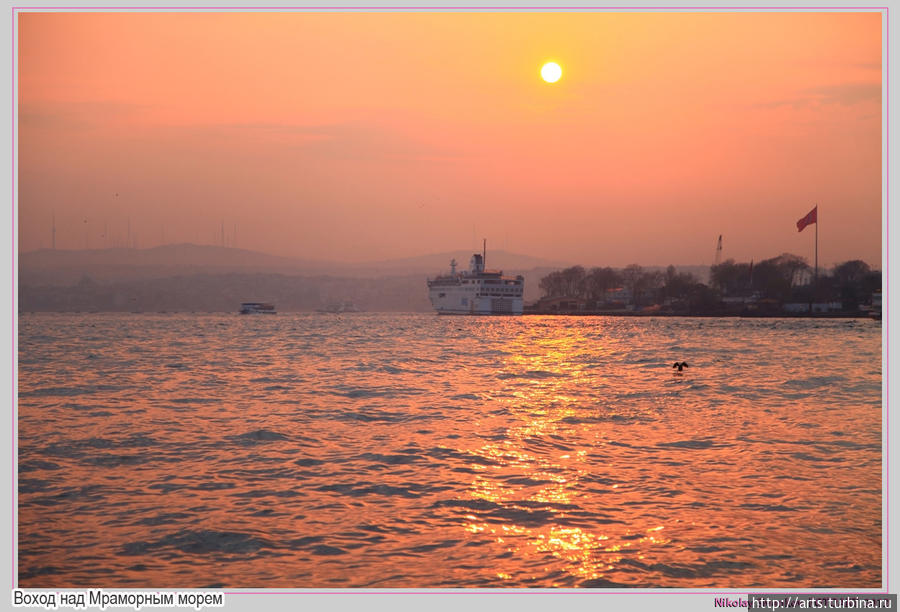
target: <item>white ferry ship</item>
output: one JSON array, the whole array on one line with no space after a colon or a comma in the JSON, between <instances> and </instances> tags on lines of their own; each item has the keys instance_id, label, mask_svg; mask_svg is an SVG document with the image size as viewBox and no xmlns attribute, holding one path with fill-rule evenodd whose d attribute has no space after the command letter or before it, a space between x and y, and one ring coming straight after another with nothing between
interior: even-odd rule
<instances>
[{"instance_id":1,"label":"white ferry ship","mask_svg":"<svg viewBox=\"0 0 900 612\"><path fill-rule=\"evenodd\" d=\"M275 305L268 303L242 303L239 313L242 314L269 314L273 315L276 314Z\"/></svg>"},{"instance_id":2,"label":"white ferry ship","mask_svg":"<svg viewBox=\"0 0 900 612\"><path fill-rule=\"evenodd\" d=\"M470 263L470 269L466 272L456 272L456 259L450 261L451 270L449 275L440 275L427 281L430 301L439 314L494 315L521 315L523 311L523 299L524 277L520 275L514 277L503 275L502 271L485 269L486 249L483 254L473 254Z\"/></svg>"}]
</instances>

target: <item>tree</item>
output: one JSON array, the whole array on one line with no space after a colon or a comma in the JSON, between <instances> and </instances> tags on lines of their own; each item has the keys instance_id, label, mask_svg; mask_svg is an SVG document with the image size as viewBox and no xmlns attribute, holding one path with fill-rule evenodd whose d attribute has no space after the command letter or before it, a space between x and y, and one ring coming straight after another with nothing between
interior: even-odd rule
<instances>
[{"instance_id":1,"label":"tree","mask_svg":"<svg viewBox=\"0 0 900 612\"><path fill-rule=\"evenodd\" d=\"M701 283L697 283L690 291L687 300L688 312L700 314L708 314L716 312L719 308L719 301L715 292L709 287Z\"/></svg>"},{"instance_id":2,"label":"tree","mask_svg":"<svg viewBox=\"0 0 900 612\"><path fill-rule=\"evenodd\" d=\"M675 267L671 265L667 267L665 275L663 289L663 298L684 299L698 283L696 277L689 273L677 273Z\"/></svg>"},{"instance_id":3,"label":"tree","mask_svg":"<svg viewBox=\"0 0 900 612\"><path fill-rule=\"evenodd\" d=\"M559 271L555 271L542 278L539 285L545 297L564 297L575 298L582 297L584 292L584 285L585 271L582 266L575 266Z\"/></svg>"},{"instance_id":4,"label":"tree","mask_svg":"<svg viewBox=\"0 0 900 612\"><path fill-rule=\"evenodd\" d=\"M833 268L832 275L838 283L842 284L847 283L860 283L871 271L869 265L860 260L850 260L837 265Z\"/></svg>"},{"instance_id":5,"label":"tree","mask_svg":"<svg viewBox=\"0 0 900 612\"><path fill-rule=\"evenodd\" d=\"M809 275L810 267L804 258L789 253L785 253L773 259L783 276L790 282L791 286L799 285L802 278Z\"/></svg>"},{"instance_id":6,"label":"tree","mask_svg":"<svg viewBox=\"0 0 900 612\"><path fill-rule=\"evenodd\" d=\"M564 269L561 273L565 290L564 295L567 297L583 297L584 289L585 269L579 265Z\"/></svg>"},{"instance_id":7,"label":"tree","mask_svg":"<svg viewBox=\"0 0 900 612\"><path fill-rule=\"evenodd\" d=\"M882 272L879 270L872 271L864 277L861 284L865 295L867 296L866 302L870 301L872 293L882 290Z\"/></svg>"},{"instance_id":8,"label":"tree","mask_svg":"<svg viewBox=\"0 0 900 612\"><path fill-rule=\"evenodd\" d=\"M636 264L631 264L622 271L622 279L626 288L630 289L632 296L632 300L635 305L639 305L645 302L647 297L651 295L655 289L662 287L664 276L661 272L645 272L643 268Z\"/></svg>"},{"instance_id":9,"label":"tree","mask_svg":"<svg viewBox=\"0 0 900 612\"><path fill-rule=\"evenodd\" d=\"M638 286L640 277L643 273L643 268L636 264L631 264L622 270L622 277L624 285L628 289L634 294L636 287Z\"/></svg>"},{"instance_id":10,"label":"tree","mask_svg":"<svg viewBox=\"0 0 900 612\"><path fill-rule=\"evenodd\" d=\"M659 290L663 287L665 276L662 272L656 271L649 271L641 274L638 279L635 296L635 305L640 304L647 300L652 302L656 297Z\"/></svg>"},{"instance_id":11,"label":"tree","mask_svg":"<svg viewBox=\"0 0 900 612\"><path fill-rule=\"evenodd\" d=\"M544 297L559 297L564 296L564 284L562 275L560 271L554 271L543 277L539 283L539 286L543 293Z\"/></svg>"},{"instance_id":12,"label":"tree","mask_svg":"<svg viewBox=\"0 0 900 612\"><path fill-rule=\"evenodd\" d=\"M764 260L753 268L753 289L759 291L764 297L783 302L791 300L793 287L799 284L801 278L809 272L810 268L805 259L795 255L786 253L777 257Z\"/></svg>"},{"instance_id":13,"label":"tree","mask_svg":"<svg viewBox=\"0 0 900 612\"><path fill-rule=\"evenodd\" d=\"M545 297L556 297L562 295L562 284L560 274L557 270L557 272L552 272L540 280L542 281L538 284Z\"/></svg>"},{"instance_id":14,"label":"tree","mask_svg":"<svg viewBox=\"0 0 900 612\"><path fill-rule=\"evenodd\" d=\"M710 270L711 285L718 290L724 295L739 295L743 293L748 293L751 285L751 269L749 264L743 263L735 263L734 259L729 259L719 264L712 266Z\"/></svg>"},{"instance_id":15,"label":"tree","mask_svg":"<svg viewBox=\"0 0 900 612\"><path fill-rule=\"evenodd\" d=\"M596 303L602 303L606 302L606 295L610 289L613 289L620 285L622 281L619 273L608 267L602 268L594 268L585 276L584 283L586 298Z\"/></svg>"},{"instance_id":16,"label":"tree","mask_svg":"<svg viewBox=\"0 0 900 612\"><path fill-rule=\"evenodd\" d=\"M864 284L865 280L871 273L870 266L861 260L850 260L837 265L832 269L831 282L832 295L839 297L844 307L850 309L856 309L861 302L866 302L870 291L866 291Z\"/></svg>"}]
</instances>

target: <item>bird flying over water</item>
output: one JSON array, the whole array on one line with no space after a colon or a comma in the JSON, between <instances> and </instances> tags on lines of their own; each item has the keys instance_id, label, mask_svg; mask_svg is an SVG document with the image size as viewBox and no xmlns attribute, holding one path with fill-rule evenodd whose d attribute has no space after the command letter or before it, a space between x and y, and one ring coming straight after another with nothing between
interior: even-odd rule
<instances>
[{"instance_id":1,"label":"bird flying over water","mask_svg":"<svg viewBox=\"0 0 900 612\"><path fill-rule=\"evenodd\" d=\"M680 373L684 369L682 368L688 367L688 364L685 362L675 362L672 367L677 368Z\"/></svg>"}]
</instances>

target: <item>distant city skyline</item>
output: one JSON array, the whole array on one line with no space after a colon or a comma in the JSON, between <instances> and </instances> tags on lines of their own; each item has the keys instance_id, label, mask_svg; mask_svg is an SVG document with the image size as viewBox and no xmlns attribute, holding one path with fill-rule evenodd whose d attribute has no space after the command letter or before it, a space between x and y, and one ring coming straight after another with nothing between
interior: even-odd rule
<instances>
[{"instance_id":1,"label":"distant city skyline","mask_svg":"<svg viewBox=\"0 0 900 612\"><path fill-rule=\"evenodd\" d=\"M820 267L856 258L882 268L882 18L880 12L442 12L18 13L18 250L76 249L187 243L234 246L275 255L360 263L478 247L486 236L490 248L585 265L699 265L713 262L718 235L724 235L722 259L760 260L788 252L813 260L813 232L797 233L796 222L818 204ZM543 82L540 67L552 59L563 69L559 82Z\"/></svg>"}]
</instances>

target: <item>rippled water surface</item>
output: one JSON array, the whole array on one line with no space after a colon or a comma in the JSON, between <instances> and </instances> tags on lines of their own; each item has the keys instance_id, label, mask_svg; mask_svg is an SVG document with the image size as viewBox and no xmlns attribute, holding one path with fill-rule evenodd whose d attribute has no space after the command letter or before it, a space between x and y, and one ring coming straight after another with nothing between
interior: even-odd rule
<instances>
[{"instance_id":1,"label":"rippled water surface","mask_svg":"<svg viewBox=\"0 0 900 612\"><path fill-rule=\"evenodd\" d=\"M865 320L509 317L465 318L393 314L239 316L235 315L23 314L19 320L18 395L18 566L20 586L291 587L882 587L881 323ZM690 364L681 376L671 368L676 359Z\"/></svg>"}]
</instances>

